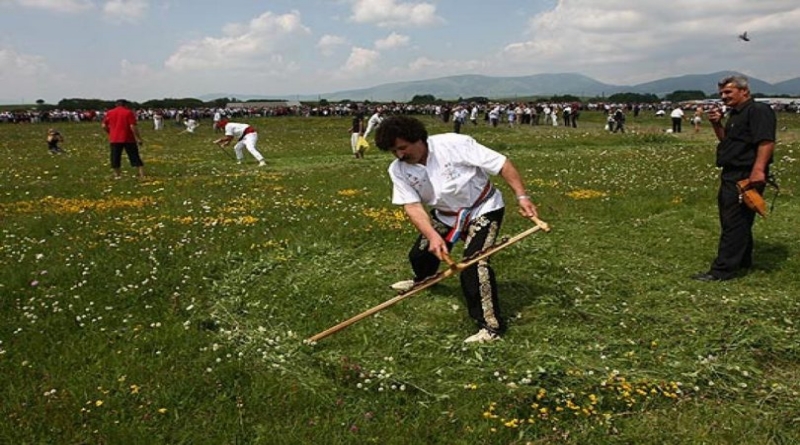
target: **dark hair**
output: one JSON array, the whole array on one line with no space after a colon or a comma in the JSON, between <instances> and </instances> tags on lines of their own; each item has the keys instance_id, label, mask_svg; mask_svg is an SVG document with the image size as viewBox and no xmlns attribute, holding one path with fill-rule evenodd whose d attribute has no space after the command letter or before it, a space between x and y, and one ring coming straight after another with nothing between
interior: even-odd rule
<instances>
[{"instance_id":1,"label":"dark hair","mask_svg":"<svg viewBox=\"0 0 800 445\"><path fill-rule=\"evenodd\" d=\"M128 106L129 102L125 99L117 99L115 103L116 106Z\"/></svg>"},{"instance_id":2,"label":"dark hair","mask_svg":"<svg viewBox=\"0 0 800 445\"><path fill-rule=\"evenodd\" d=\"M390 116L381 122L377 129L375 138L376 144L380 150L387 151L393 148L398 138L402 139L411 143L414 143L428 138L428 133L423 123L415 118L407 116Z\"/></svg>"}]
</instances>

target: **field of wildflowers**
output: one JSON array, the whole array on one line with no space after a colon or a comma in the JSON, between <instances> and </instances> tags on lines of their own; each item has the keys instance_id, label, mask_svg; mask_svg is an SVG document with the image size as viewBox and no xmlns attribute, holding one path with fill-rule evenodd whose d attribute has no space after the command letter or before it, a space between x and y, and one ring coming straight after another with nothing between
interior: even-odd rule
<instances>
[{"instance_id":1,"label":"field of wildflowers","mask_svg":"<svg viewBox=\"0 0 800 445\"><path fill-rule=\"evenodd\" d=\"M409 275L405 256L415 233L401 211L390 204L389 155L373 148L362 161L351 158L347 118L254 118L268 166L238 165L213 145L210 124L204 121L196 134L181 134L177 125L156 133L143 121L143 157L149 177L141 182L130 168L122 180L112 181L105 137L97 123L62 123L66 155L49 155L44 141L46 125L1 125L0 136L0 443L341 444L709 443L784 444L800 442L800 256L797 189L800 172L800 115L780 114L775 170L782 189L771 214L756 224L756 266L746 277L722 283L698 283L688 276L706 268L715 254L718 233L713 135L707 126L702 133L664 134L669 122L648 116L630 120L627 134L607 134L602 115L586 112L576 128L464 126L464 132L511 157L553 231L532 236L494 256L503 308L511 326L504 340L487 345L465 345L461 341L475 330L465 313L457 280L450 280L312 345L303 342L306 338L394 296L387 285ZM510 236L528 228L530 223L516 216L512 203L502 231ZM424 117L432 132L449 131L450 126Z\"/></svg>"}]
</instances>

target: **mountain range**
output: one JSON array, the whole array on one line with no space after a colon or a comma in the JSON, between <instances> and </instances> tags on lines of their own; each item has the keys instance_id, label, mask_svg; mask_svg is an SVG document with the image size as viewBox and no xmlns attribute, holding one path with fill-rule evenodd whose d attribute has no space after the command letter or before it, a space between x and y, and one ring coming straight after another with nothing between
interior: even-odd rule
<instances>
[{"instance_id":1,"label":"mountain range","mask_svg":"<svg viewBox=\"0 0 800 445\"><path fill-rule=\"evenodd\" d=\"M302 101L315 101L323 99L333 102L345 100L383 102L395 101L406 102L418 95L432 95L438 99L455 100L460 98L485 97L492 99L512 99L518 97L549 97L555 95L573 95L581 97L602 97L625 92L656 95L660 97L675 91L686 90L702 91L709 95L717 93L717 82L726 75L741 74L733 71L721 71L708 74L693 74L667 78L634 85L615 85L604 83L578 73L551 73L512 77L499 77L479 75L458 75L424 80L390 83L364 88L312 95L293 95L281 98L261 95L222 93L208 94L198 98L205 102L222 97L235 98L239 100L270 99L296 99ZM773 84L747 75L752 92L767 95L785 95L800 96L800 77Z\"/></svg>"}]
</instances>

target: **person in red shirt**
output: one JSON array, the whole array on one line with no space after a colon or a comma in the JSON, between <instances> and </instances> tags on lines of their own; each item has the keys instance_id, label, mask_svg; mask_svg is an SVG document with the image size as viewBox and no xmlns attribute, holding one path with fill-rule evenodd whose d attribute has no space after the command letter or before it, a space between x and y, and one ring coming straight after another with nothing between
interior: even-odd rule
<instances>
[{"instance_id":1,"label":"person in red shirt","mask_svg":"<svg viewBox=\"0 0 800 445\"><path fill-rule=\"evenodd\" d=\"M108 135L110 145L111 165L116 179L121 179L121 160L122 152L125 151L132 167L137 167L139 178L144 178L144 164L139 154L139 146L142 142L137 125L137 119L135 113L128 108L128 103L125 99L116 100L115 107L107 112L102 122L102 126Z\"/></svg>"}]
</instances>

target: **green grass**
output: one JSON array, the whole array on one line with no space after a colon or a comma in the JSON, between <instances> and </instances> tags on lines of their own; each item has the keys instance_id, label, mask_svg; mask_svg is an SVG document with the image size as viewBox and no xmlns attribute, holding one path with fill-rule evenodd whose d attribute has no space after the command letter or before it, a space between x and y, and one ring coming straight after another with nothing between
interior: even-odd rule
<instances>
[{"instance_id":1,"label":"green grass","mask_svg":"<svg viewBox=\"0 0 800 445\"><path fill-rule=\"evenodd\" d=\"M302 340L392 297L387 284L409 276L406 254L416 233L390 201L389 155L373 149L362 162L351 158L347 118L275 118L254 120L269 166L260 170L250 156L240 167L213 145L209 121L191 136L170 125L158 134L142 123L148 181L137 181L128 167L123 181L111 180L105 136L97 123L63 124L67 155L49 156L44 141L46 125L0 125L0 267L0 443L361 444L592 443L787 444L800 442L800 324L797 179L800 174L800 115L780 114L775 169L782 187L773 214L756 224L756 268L744 278L722 283L698 283L687 277L708 267L715 253L718 233L713 137L707 125L701 133L664 134L669 121L646 117L630 119L626 135L604 133L602 115L583 112L579 128L465 126L466 133L510 156L524 176L551 233L537 233L493 257L509 331L501 342L467 347L461 341L475 330L465 312L457 280L451 279L311 346ZM512 204L502 232L511 236L531 226L515 214ZM425 117L431 132L448 131L450 127Z\"/></svg>"}]
</instances>

